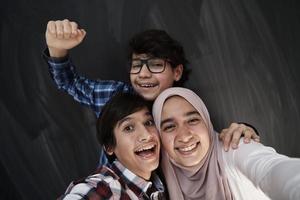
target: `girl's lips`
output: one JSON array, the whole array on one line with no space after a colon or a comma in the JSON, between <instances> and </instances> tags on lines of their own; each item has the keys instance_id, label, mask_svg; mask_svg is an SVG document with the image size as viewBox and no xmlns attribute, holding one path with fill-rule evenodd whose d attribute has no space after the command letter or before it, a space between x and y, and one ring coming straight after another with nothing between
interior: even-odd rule
<instances>
[{"instance_id":1,"label":"girl's lips","mask_svg":"<svg viewBox=\"0 0 300 200\"><path fill-rule=\"evenodd\" d=\"M194 143L188 146L182 147L177 147L175 148L179 153L188 155L189 154L194 153L192 152L196 151L197 147L199 146L200 142L196 142L198 143Z\"/></svg>"}]
</instances>

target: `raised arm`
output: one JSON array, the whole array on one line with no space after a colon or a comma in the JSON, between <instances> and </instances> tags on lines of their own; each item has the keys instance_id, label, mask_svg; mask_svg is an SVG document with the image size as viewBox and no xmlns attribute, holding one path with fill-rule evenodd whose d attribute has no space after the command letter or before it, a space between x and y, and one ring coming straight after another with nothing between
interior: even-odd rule
<instances>
[{"instance_id":1,"label":"raised arm","mask_svg":"<svg viewBox=\"0 0 300 200\"><path fill-rule=\"evenodd\" d=\"M103 106L116 91L132 92L132 88L123 82L111 80L92 80L79 75L77 73L76 69L71 60L68 54L68 50L72 49L81 43L87 33L82 29L78 29L77 23L66 20L61 21L49 21L47 27L46 34L46 41L48 48L44 52L44 58L48 65L50 74L57 88L66 92L73 97L73 99L84 105L89 106L94 111L97 116L99 115Z\"/></svg>"},{"instance_id":2,"label":"raised arm","mask_svg":"<svg viewBox=\"0 0 300 200\"><path fill-rule=\"evenodd\" d=\"M288 200L300 199L300 158L291 158L284 155L278 154L273 148L265 146L259 143L253 141L249 144L245 144L242 142L240 142L240 147L236 150L230 150L230 152L224 154L227 156L227 161L235 166L239 170L247 177L251 180L254 185L257 186L266 194L272 199L276 199L281 200L283 199Z\"/></svg>"}]
</instances>

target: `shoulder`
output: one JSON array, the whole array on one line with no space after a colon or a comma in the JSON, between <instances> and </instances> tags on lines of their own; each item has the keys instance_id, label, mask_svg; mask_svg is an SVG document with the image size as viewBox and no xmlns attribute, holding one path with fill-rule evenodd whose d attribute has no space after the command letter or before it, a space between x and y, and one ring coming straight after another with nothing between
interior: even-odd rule
<instances>
[{"instance_id":1,"label":"shoulder","mask_svg":"<svg viewBox=\"0 0 300 200\"><path fill-rule=\"evenodd\" d=\"M84 197L88 199L92 199L96 197L100 198L104 198L106 199L116 195L115 193L121 192L121 187L122 187L118 179L118 177L112 170L107 167L101 167L101 168L97 170L97 172L85 178L78 181L75 181L71 183L66 191L63 199L80 199Z\"/></svg>"},{"instance_id":2,"label":"shoulder","mask_svg":"<svg viewBox=\"0 0 300 200\"><path fill-rule=\"evenodd\" d=\"M222 152L225 157L231 156L240 157L252 155L267 154L276 154L276 152L274 148L267 146L264 145L258 142L256 142L252 140L248 143L244 143L243 138L241 138L239 142L239 145L237 149L231 149L227 152L223 151Z\"/></svg>"},{"instance_id":3,"label":"shoulder","mask_svg":"<svg viewBox=\"0 0 300 200\"><path fill-rule=\"evenodd\" d=\"M274 148L266 146L260 143L253 141L249 143L244 143L241 138L238 149L234 150L231 149L227 152L222 152L225 165L231 169L239 170L249 178L252 180L255 180L255 182L260 182L256 179L260 179L263 177L269 172L271 168L275 166L279 163L287 159L287 156L277 153Z\"/></svg>"},{"instance_id":4,"label":"shoulder","mask_svg":"<svg viewBox=\"0 0 300 200\"><path fill-rule=\"evenodd\" d=\"M275 161L273 160L281 159L281 157L285 157L282 155L277 153L274 148L266 146L260 143L254 141L250 141L250 143L244 143L242 138L237 149L231 149L227 152L226 152L222 150L222 155L225 163L229 166L241 168L247 168L251 166L253 167L256 166L262 166L263 162L265 166L265 164L269 163L270 160Z\"/></svg>"}]
</instances>

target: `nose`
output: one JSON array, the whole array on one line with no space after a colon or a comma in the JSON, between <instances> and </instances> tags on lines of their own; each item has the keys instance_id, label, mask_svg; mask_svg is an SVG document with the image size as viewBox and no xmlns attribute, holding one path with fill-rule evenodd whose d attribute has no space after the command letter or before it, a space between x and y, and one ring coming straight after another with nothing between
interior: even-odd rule
<instances>
[{"instance_id":1,"label":"nose","mask_svg":"<svg viewBox=\"0 0 300 200\"><path fill-rule=\"evenodd\" d=\"M192 131L187 127L184 125L183 126L180 130L179 135L179 141L185 143L189 142L193 137Z\"/></svg>"},{"instance_id":2,"label":"nose","mask_svg":"<svg viewBox=\"0 0 300 200\"><path fill-rule=\"evenodd\" d=\"M145 142L150 140L153 136L149 130L144 126L142 126L139 131L140 131L139 137L139 141L141 142Z\"/></svg>"},{"instance_id":3,"label":"nose","mask_svg":"<svg viewBox=\"0 0 300 200\"><path fill-rule=\"evenodd\" d=\"M143 64L140 71L138 75L140 76L138 77L148 78L146 77L151 77L152 73L151 73L146 65L147 64Z\"/></svg>"}]
</instances>

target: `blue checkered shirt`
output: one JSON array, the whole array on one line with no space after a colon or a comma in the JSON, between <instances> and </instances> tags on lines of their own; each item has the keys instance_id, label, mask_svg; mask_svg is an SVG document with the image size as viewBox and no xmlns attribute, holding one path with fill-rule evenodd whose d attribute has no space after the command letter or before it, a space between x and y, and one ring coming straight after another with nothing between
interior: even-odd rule
<instances>
[{"instance_id":1,"label":"blue checkered shirt","mask_svg":"<svg viewBox=\"0 0 300 200\"><path fill-rule=\"evenodd\" d=\"M43 54L43 56L48 65L50 74L57 88L66 92L74 98L78 102L89 107L93 110L97 117L100 115L102 108L106 103L116 92L129 92L134 93L133 89L130 85L120 81L110 80L91 80L77 74L75 67L68 55L63 58L54 58L50 57L48 49L46 49ZM101 150L99 165L108 164L108 161L105 153Z\"/></svg>"},{"instance_id":2,"label":"blue checkered shirt","mask_svg":"<svg viewBox=\"0 0 300 200\"><path fill-rule=\"evenodd\" d=\"M57 88L66 92L70 95L77 101L82 104L90 107L95 113L98 118L102 108L115 92L134 92L133 88L130 85L120 81L110 80L91 80L77 74L75 67L71 60L69 56L62 58L55 58L49 57L48 48L44 52L43 56L47 63L49 67L49 71L52 78Z\"/></svg>"}]
</instances>

